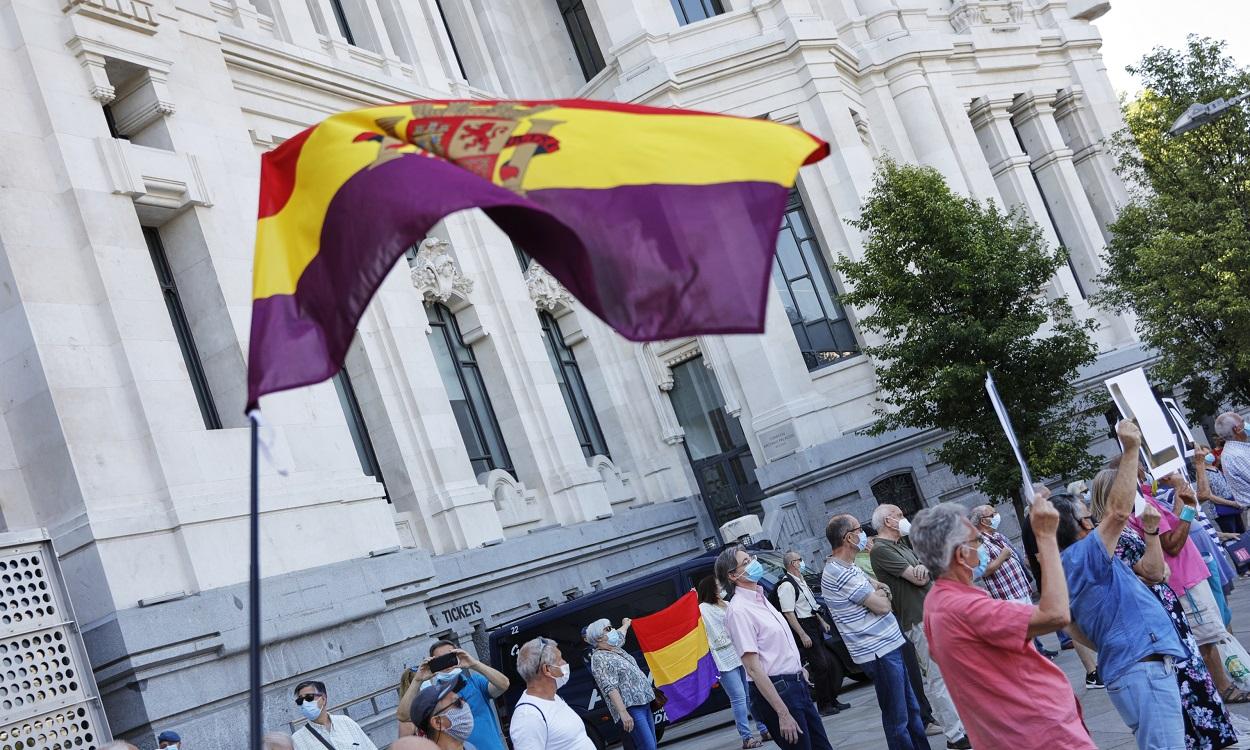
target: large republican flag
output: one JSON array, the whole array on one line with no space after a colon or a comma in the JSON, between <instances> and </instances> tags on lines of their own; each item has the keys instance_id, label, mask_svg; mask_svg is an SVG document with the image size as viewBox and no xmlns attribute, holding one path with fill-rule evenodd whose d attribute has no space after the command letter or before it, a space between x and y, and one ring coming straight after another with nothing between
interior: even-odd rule
<instances>
[{"instance_id":1,"label":"large republican flag","mask_svg":"<svg viewBox=\"0 0 1250 750\"><path fill-rule=\"evenodd\" d=\"M654 683L663 690L668 700L665 708L669 721L675 721L691 713L706 700L719 677L700 612L696 593L692 590L664 610L632 621L632 628L650 668Z\"/></svg>"},{"instance_id":2,"label":"large republican flag","mask_svg":"<svg viewBox=\"0 0 1250 750\"><path fill-rule=\"evenodd\" d=\"M321 381L338 372L363 310L397 259L448 214L468 208L481 208L511 239L552 273L582 304L630 340L653 340L700 334L762 331L771 263L785 201L800 166L824 158L828 144L797 128L757 119L584 100L522 101L452 101L384 105L337 114L289 139L262 158L249 360L248 409L256 407L260 395Z\"/></svg>"}]
</instances>

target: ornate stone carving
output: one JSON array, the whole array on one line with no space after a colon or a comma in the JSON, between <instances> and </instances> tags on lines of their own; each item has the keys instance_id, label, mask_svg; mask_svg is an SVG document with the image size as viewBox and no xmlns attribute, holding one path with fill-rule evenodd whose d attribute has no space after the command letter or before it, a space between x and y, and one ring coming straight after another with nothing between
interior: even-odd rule
<instances>
[{"instance_id":1,"label":"ornate stone carving","mask_svg":"<svg viewBox=\"0 0 1250 750\"><path fill-rule=\"evenodd\" d=\"M421 242L417 254L411 262L411 278L414 285L422 295L424 301L446 304L454 300L467 302L473 287L473 281L463 275L456 260L449 252L449 243L442 239L430 237Z\"/></svg>"},{"instance_id":2,"label":"ornate stone carving","mask_svg":"<svg viewBox=\"0 0 1250 750\"><path fill-rule=\"evenodd\" d=\"M531 260L524 275L524 279L531 298L538 308L554 313L562 309L570 308L573 302L573 297L549 272L536 262Z\"/></svg>"},{"instance_id":3,"label":"ornate stone carving","mask_svg":"<svg viewBox=\"0 0 1250 750\"><path fill-rule=\"evenodd\" d=\"M975 27L988 27L993 31L1012 31L1019 27L1023 19L1023 3L1019 0L955 0L950 13L950 21L955 33L964 33Z\"/></svg>"}]
</instances>

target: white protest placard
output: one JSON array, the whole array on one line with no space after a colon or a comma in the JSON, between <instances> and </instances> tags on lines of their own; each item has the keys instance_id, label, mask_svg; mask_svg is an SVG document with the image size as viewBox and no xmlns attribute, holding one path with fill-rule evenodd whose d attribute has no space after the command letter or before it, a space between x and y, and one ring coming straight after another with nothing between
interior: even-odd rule
<instances>
[{"instance_id":1,"label":"white protest placard","mask_svg":"<svg viewBox=\"0 0 1250 750\"><path fill-rule=\"evenodd\" d=\"M1184 455L1168 418L1155 396L1142 368L1138 368L1103 381L1123 418L1135 420L1142 435L1143 450L1149 469L1157 478L1176 470L1186 475Z\"/></svg>"},{"instance_id":2,"label":"white protest placard","mask_svg":"<svg viewBox=\"0 0 1250 750\"><path fill-rule=\"evenodd\" d=\"M1032 483L1031 474L1024 458L1016 435L991 373L987 371L985 385L988 394L992 405L1011 446L1022 473L1024 502L1028 504L1032 497Z\"/></svg>"}]
</instances>

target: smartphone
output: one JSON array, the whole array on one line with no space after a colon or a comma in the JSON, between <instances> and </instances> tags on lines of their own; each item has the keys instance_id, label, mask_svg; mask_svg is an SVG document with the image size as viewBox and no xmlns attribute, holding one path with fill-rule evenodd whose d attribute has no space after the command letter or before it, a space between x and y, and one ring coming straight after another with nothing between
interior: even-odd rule
<instances>
[{"instance_id":1,"label":"smartphone","mask_svg":"<svg viewBox=\"0 0 1250 750\"><path fill-rule=\"evenodd\" d=\"M447 668L455 667L458 663L458 654L451 652L431 659L428 663L428 667L431 672L439 672Z\"/></svg>"}]
</instances>

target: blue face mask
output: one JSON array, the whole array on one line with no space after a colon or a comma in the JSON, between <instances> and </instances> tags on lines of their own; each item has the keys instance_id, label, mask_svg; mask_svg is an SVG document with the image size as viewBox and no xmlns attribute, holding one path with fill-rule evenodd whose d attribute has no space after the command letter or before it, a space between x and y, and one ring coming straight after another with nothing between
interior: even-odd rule
<instances>
[{"instance_id":1,"label":"blue face mask","mask_svg":"<svg viewBox=\"0 0 1250 750\"><path fill-rule=\"evenodd\" d=\"M610 630L607 635L607 641L610 646L617 647L622 646L625 641L625 637L620 630Z\"/></svg>"},{"instance_id":2,"label":"blue face mask","mask_svg":"<svg viewBox=\"0 0 1250 750\"><path fill-rule=\"evenodd\" d=\"M320 715L322 711L316 700L300 703L299 708L304 717L309 721L315 721Z\"/></svg>"},{"instance_id":3,"label":"blue face mask","mask_svg":"<svg viewBox=\"0 0 1250 750\"><path fill-rule=\"evenodd\" d=\"M743 573L743 577L748 581L754 583L759 581L763 576L765 572L763 565L757 559L753 559L746 568Z\"/></svg>"},{"instance_id":4,"label":"blue face mask","mask_svg":"<svg viewBox=\"0 0 1250 750\"><path fill-rule=\"evenodd\" d=\"M992 529L997 530L1001 522L1001 515L996 513L990 520L990 524Z\"/></svg>"},{"instance_id":5,"label":"blue face mask","mask_svg":"<svg viewBox=\"0 0 1250 750\"><path fill-rule=\"evenodd\" d=\"M857 550L862 551L866 549L868 541L868 537L865 531L861 529L858 533L858 537L855 544Z\"/></svg>"},{"instance_id":6,"label":"blue face mask","mask_svg":"<svg viewBox=\"0 0 1250 750\"><path fill-rule=\"evenodd\" d=\"M1204 460L1207 465L1213 465L1215 461L1215 457L1214 454L1209 453L1205 456Z\"/></svg>"}]
</instances>

